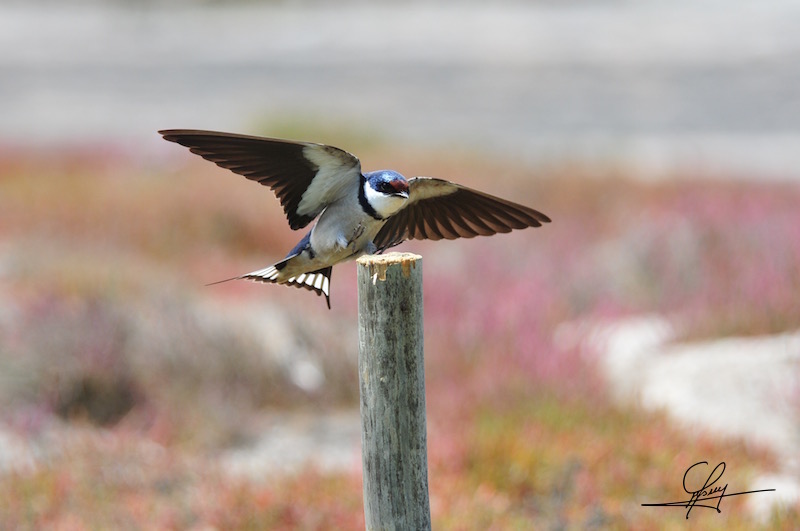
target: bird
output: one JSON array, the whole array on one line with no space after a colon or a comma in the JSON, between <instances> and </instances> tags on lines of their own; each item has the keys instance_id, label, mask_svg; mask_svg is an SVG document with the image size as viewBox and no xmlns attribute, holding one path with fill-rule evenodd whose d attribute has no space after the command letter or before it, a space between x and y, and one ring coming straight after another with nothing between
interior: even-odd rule
<instances>
[{"instance_id":1,"label":"bird","mask_svg":"<svg viewBox=\"0 0 800 531\"><path fill-rule=\"evenodd\" d=\"M330 310L330 282L333 265L367 254L380 253L407 240L472 238L539 226L552 221L547 215L528 207L442 179L422 176L408 179L394 170L362 172L360 159L345 150L325 144L193 129L169 129L157 131L166 140L186 147L193 153L224 168L270 188L280 201L291 230L303 229L316 222L283 259L265 268L222 281L241 279L303 288L324 296Z\"/></svg>"}]
</instances>

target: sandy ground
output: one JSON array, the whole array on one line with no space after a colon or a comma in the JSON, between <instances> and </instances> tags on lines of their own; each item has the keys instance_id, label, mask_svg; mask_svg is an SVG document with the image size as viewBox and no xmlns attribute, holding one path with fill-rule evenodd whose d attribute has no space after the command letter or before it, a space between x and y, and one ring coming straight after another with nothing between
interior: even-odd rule
<instances>
[{"instance_id":1,"label":"sandy ground","mask_svg":"<svg viewBox=\"0 0 800 531\"><path fill-rule=\"evenodd\" d=\"M261 420L263 424L262 435L250 445L226 452L222 458L222 464L230 473L257 481L267 481L277 475L296 473L309 466L322 471L349 471L361 469L360 443L361 431L359 412L354 409L325 414L299 413L278 413L267 415Z\"/></svg>"},{"instance_id":2,"label":"sandy ground","mask_svg":"<svg viewBox=\"0 0 800 531\"><path fill-rule=\"evenodd\" d=\"M410 144L473 149L509 155L538 164L577 162L606 168L617 163L632 166L644 177L691 169L731 176L796 178L800 173L800 104L800 67L795 55L800 47L800 4L792 1L771 2L692 0L461 3L456 10L450 2L113 2L74 0L59 2L11 0L0 4L0 143L120 141L147 158L171 152L155 132L165 128L198 128L268 134L277 122L322 124Z\"/></svg>"}]
</instances>

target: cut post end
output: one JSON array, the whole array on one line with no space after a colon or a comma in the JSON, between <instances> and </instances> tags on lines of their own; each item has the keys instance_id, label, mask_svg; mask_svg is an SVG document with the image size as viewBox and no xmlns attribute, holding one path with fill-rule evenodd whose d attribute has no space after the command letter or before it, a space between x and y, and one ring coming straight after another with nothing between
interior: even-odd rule
<instances>
[{"instance_id":1,"label":"cut post end","mask_svg":"<svg viewBox=\"0 0 800 531\"><path fill-rule=\"evenodd\" d=\"M386 254L376 255L363 255L357 259L357 263L367 266L375 264L386 264L387 266L396 263L402 263L408 261L416 261L422 258L421 256L413 253L403 252L391 252Z\"/></svg>"},{"instance_id":2,"label":"cut post end","mask_svg":"<svg viewBox=\"0 0 800 531\"><path fill-rule=\"evenodd\" d=\"M386 281L386 272L389 267L396 265L401 265L403 274L406 279L421 260L421 256L413 253L399 252L392 252L381 255L365 255L358 258L357 262L359 266L368 268L369 274L373 279L373 284L377 280Z\"/></svg>"}]
</instances>

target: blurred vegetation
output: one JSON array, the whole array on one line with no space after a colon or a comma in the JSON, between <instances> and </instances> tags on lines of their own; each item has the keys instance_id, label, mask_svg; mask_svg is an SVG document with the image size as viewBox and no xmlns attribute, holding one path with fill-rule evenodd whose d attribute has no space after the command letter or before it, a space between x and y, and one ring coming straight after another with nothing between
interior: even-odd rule
<instances>
[{"instance_id":1,"label":"blurred vegetation","mask_svg":"<svg viewBox=\"0 0 800 531\"><path fill-rule=\"evenodd\" d=\"M327 410L357 405L355 286L352 266L339 266L333 276L333 311L306 291L236 282L205 288L205 284L260 267L284 255L299 236L288 229L277 201L264 189L202 161L178 156L166 167L150 167L114 150L3 153L0 162L0 501L0 528L82 528L174 527L348 529L363 527L358 472L332 474L313 470L255 485L228 475L213 457L252 438L259 414L270 409ZM468 153L437 153L386 146L369 134L347 143L321 134L314 137L360 153L366 169L391 166L410 176L421 174L448 178L540 208L555 221L545 228L476 241L405 244L425 256L426 344L432 508L436 527L449 529L678 527L686 524L681 510L640 507L640 503L678 497L682 472L695 461L727 461L730 489L743 490L754 476L777 466L768 453L744 443L683 434L668 426L665 417L612 405L590 359L578 350L559 350L552 340L554 328L567 320L605 320L652 311L673 319L685 338L781 332L799 328L800 304L800 189L796 185L714 181L686 174L668 182L641 183L616 170L599 179L576 167L537 170ZM703 528L753 528L741 499L725 499L722 513L692 512ZM323 376L322 385L310 387L292 376L296 359L308 360ZM775 515L774 525L785 530L800 527L800 509L794 507ZM4 436L24 441L26 459L3 458ZM277 129L290 137L307 138L305 125Z\"/></svg>"}]
</instances>

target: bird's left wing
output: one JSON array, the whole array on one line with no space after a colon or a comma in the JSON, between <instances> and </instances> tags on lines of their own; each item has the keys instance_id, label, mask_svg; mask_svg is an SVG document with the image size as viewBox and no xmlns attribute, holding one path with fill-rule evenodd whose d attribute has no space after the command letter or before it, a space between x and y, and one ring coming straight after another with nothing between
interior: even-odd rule
<instances>
[{"instance_id":1,"label":"bird's left wing","mask_svg":"<svg viewBox=\"0 0 800 531\"><path fill-rule=\"evenodd\" d=\"M376 247L381 251L398 244L407 239L443 239L470 238L480 235L491 235L529 227L537 227L551 221L549 217L531 208L444 180L426 177L417 177L409 180L409 199L404 207L387 221L374 240Z\"/></svg>"},{"instance_id":2,"label":"bird's left wing","mask_svg":"<svg viewBox=\"0 0 800 531\"><path fill-rule=\"evenodd\" d=\"M347 192L360 179L361 167L359 159L353 155L336 147L318 144L210 131L177 129L158 131L165 139L189 148L191 152L234 172L271 188L280 200L292 229L299 229L308 225L324 208Z\"/></svg>"}]
</instances>

